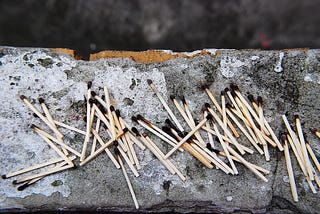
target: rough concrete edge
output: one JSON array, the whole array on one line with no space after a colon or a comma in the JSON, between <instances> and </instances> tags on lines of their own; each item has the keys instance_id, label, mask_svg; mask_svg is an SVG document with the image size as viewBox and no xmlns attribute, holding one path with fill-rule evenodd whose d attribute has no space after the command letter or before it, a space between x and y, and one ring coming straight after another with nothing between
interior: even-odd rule
<instances>
[{"instance_id":1,"label":"rough concrete edge","mask_svg":"<svg viewBox=\"0 0 320 214\"><path fill-rule=\"evenodd\" d=\"M84 58L74 50L67 48L50 48L51 51L59 53L68 54L76 60L83 60Z\"/></svg>"}]
</instances>

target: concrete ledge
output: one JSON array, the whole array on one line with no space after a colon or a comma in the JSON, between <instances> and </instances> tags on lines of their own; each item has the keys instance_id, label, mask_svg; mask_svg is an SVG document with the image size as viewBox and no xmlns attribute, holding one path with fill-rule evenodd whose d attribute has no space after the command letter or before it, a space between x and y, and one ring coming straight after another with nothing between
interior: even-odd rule
<instances>
[{"instance_id":1,"label":"concrete ledge","mask_svg":"<svg viewBox=\"0 0 320 214\"><path fill-rule=\"evenodd\" d=\"M171 108L175 109L169 98L172 93L178 97L185 96L195 118L200 120L203 104L210 101L205 92L200 89L202 84L207 84L216 97L231 83L236 83L244 94L260 95L264 100L265 115L276 133L286 131L280 116L286 112L293 126L294 114L299 114L311 145L318 157L320 152L319 140L308 129L312 127L320 128L319 112L320 108L320 50L297 49L274 51L248 50L206 50L189 53L174 53L166 51L128 52L105 52L90 56L91 61L78 60L69 55L76 55L72 51L29 48L0 47L0 132L1 174L20 169L47 160L56 155L30 128L29 124L33 123L45 127L31 112L18 97L22 94L35 101L40 97L44 97L55 119L85 130L82 109L83 96L86 92L86 81L93 81L93 87L98 93L100 87L105 85L109 87L113 103L121 112L125 120L132 125L130 117L139 113L160 126L164 125L164 121L168 116L146 82L147 79L152 79L168 102ZM298 190L299 202L293 202L288 181L283 153L270 148L271 161L267 163L259 153L244 156L250 161L271 171L266 184L243 166L238 164L239 175L233 177L215 169L209 171L187 153L175 154L172 159L187 178L183 183L177 176L171 175L149 151L139 151L138 156L142 166L139 177L135 177L129 172L142 212L190 212L293 213L297 212L312 213L320 213L319 194L313 194L296 162L293 162ZM129 211L136 211L121 171L116 169L105 154L101 155L85 166L46 177L23 191L18 191L11 183L13 179L0 180L0 211L72 210ZM69 143L79 151L84 140L82 136L69 131L63 130ZM152 139L166 151L170 148L151 135ZM244 137L240 137L241 143L250 146ZM178 118L182 121L178 112L174 110Z\"/></svg>"}]
</instances>

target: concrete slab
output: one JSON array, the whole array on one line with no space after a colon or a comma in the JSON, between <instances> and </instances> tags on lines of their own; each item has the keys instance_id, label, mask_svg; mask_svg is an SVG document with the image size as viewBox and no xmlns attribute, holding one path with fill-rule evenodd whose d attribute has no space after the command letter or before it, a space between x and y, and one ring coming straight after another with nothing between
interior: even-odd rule
<instances>
[{"instance_id":1,"label":"concrete slab","mask_svg":"<svg viewBox=\"0 0 320 214\"><path fill-rule=\"evenodd\" d=\"M18 97L23 94L35 102L39 97L44 97L55 119L85 130L82 108L83 97L86 93L86 81L93 81L93 88L101 94L100 86L108 85L114 103L128 123L132 124L130 117L139 113L160 126L164 125L164 121L168 116L161 104L147 84L147 79L152 79L165 98L169 100L169 95L185 96L196 119L200 120L202 105L210 100L201 88L201 84L208 84L216 97L231 83L237 84L245 95L250 94L263 96L265 116L277 133L285 131L281 118L282 114L287 113L292 123L294 114L301 114L304 129L317 156L319 156L319 140L310 133L309 128L320 127L319 117L320 103L319 95L320 91L320 51L299 49L275 51L245 50L215 50L186 53L160 61L154 60L143 62L136 58L130 58L130 53L126 57L102 59L91 61L76 60L67 54L59 53L48 49L0 47L0 99L1 103L0 114L0 146L1 174L20 169L58 156L28 126L32 123L45 127ZM208 170L187 153L174 154L171 159L188 179L183 183L177 176L171 175L149 151L137 151L142 165L139 178L129 172L142 212L224 212L261 213L296 212L315 213L320 212L319 202L319 194L313 194L303 177L295 161L294 166L297 181L299 200L298 204L293 202L287 177L283 153L270 149L271 161L267 162L259 154L245 155L246 159L271 171L267 177L269 181L265 183L244 167L238 164L239 176L230 176L216 169ZM46 177L23 191L18 191L11 183L13 179L0 180L0 211L25 210L75 210L136 211L122 173L114 167L106 155L102 154L87 165ZM61 129L70 144L80 152L84 138L81 135ZM155 137L151 137L164 150L170 149ZM242 136L239 140L246 145L250 144ZM172 103L168 102L176 114L179 115ZM162 52L171 55L178 53Z\"/></svg>"}]
</instances>

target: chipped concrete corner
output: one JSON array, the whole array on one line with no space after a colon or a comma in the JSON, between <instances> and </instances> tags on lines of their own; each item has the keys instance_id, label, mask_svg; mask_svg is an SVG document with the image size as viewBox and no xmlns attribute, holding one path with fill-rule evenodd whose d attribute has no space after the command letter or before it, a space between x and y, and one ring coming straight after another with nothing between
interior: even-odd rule
<instances>
[{"instance_id":1,"label":"chipped concrete corner","mask_svg":"<svg viewBox=\"0 0 320 214\"><path fill-rule=\"evenodd\" d=\"M260 95L264 98L265 114L272 127L278 132L284 131L281 119L282 114L287 113L291 121L296 113L300 114L306 131L311 127L320 127L319 113L320 107L320 50L294 50L270 51L248 50L211 50L210 54L201 54L203 51L180 55L160 62L155 61L141 62L128 58L111 58L88 61L77 60L65 54L46 49L0 47L0 92L1 96L0 121L1 141L0 146L1 174L35 164L48 159L56 154L27 126L32 123L40 123L18 97L23 94L32 100L41 96L45 98L55 118L77 127L84 129L85 125L82 119L81 105L86 89L86 81L93 81L95 90L104 85L109 87L113 102L121 111L126 121L131 124L131 116L141 113L153 122L162 125L168 116L148 86L146 80L151 78L167 100L170 95L185 96L195 117L199 120L203 104L210 101L199 86L204 83L210 84L210 88L216 96L231 83L237 83L244 94ZM288 181L283 154L271 148L271 161L266 163L260 155L248 155L248 160L271 171L266 184L239 164L239 175L231 176L215 169L207 170L187 153L173 155L173 160L188 179L183 183L178 177L170 174L148 150L138 154L142 167L139 177L130 176L143 212L240 212L244 213L259 212L292 212L320 213L319 194L312 194L296 163L294 163L300 200L297 204L293 202ZM20 192L11 184L12 180L0 180L0 212L16 210L82 210L135 211L130 195L120 170L116 170L105 155L101 155L86 166L56 174L45 178L26 190ZM66 131L66 138L74 147L80 149L83 141L82 136ZM319 141L310 133L308 138L319 158L320 152ZM162 143L154 138L159 145Z\"/></svg>"}]
</instances>

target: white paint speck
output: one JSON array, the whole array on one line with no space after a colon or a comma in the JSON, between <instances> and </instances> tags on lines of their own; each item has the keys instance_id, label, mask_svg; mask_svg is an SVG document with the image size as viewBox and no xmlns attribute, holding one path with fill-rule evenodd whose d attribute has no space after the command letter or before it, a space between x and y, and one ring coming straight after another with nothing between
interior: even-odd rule
<instances>
[{"instance_id":1,"label":"white paint speck","mask_svg":"<svg viewBox=\"0 0 320 214\"><path fill-rule=\"evenodd\" d=\"M232 196L227 196L226 200L229 202L232 202L233 198Z\"/></svg>"},{"instance_id":2,"label":"white paint speck","mask_svg":"<svg viewBox=\"0 0 320 214\"><path fill-rule=\"evenodd\" d=\"M260 59L259 58L259 56L252 56L251 59L253 61Z\"/></svg>"},{"instance_id":3,"label":"white paint speck","mask_svg":"<svg viewBox=\"0 0 320 214\"><path fill-rule=\"evenodd\" d=\"M224 57L220 62L220 70L223 76L227 78L231 78L232 77L238 73L240 67L241 67L246 64L245 63L239 60L234 57Z\"/></svg>"},{"instance_id":4,"label":"white paint speck","mask_svg":"<svg viewBox=\"0 0 320 214\"><path fill-rule=\"evenodd\" d=\"M284 55L283 51L282 53L281 51L279 54L279 59L276 64L274 70L274 71L278 73L283 71L282 62Z\"/></svg>"},{"instance_id":5,"label":"white paint speck","mask_svg":"<svg viewBox=\"0 0 320 214\"><path fill-rule=\"evenodd\" d=\"M283 176L283 180L285 183L289 183L289 177L287 176Z\"/></svg>"}]
</instances>

